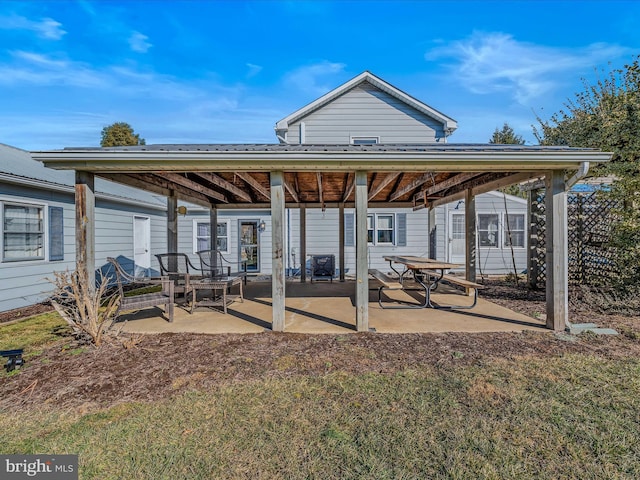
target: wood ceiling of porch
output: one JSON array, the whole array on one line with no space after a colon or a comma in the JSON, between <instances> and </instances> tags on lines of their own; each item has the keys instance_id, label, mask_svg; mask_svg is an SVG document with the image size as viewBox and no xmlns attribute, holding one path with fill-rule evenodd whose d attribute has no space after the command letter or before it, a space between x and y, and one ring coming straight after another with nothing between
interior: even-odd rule
<instances>
[{"instance_id":1,"label":"wood ceiling of porch","mask_svg":"<svg viewBox=\"0 0 640 480\"><path fill-rule=\"evenodd\" d=\"M222 208L269 208L271 200L270 193L270 176L268 172L159 172L97 173L103 178L169 196L172 190L181 200L208 207L215 206ZM490 185L491 189L536 177L537 173L517 174L510 172L398 172L370 172L367 176L369 204L373 206L412 206L416 208L428 207L432 203L461 194L467 189ZM315 205L322 206L341 203L350 204L355 201L355 174L351 172L285 172L285 202L290 205Z\"/></svg>"}]
</instances>

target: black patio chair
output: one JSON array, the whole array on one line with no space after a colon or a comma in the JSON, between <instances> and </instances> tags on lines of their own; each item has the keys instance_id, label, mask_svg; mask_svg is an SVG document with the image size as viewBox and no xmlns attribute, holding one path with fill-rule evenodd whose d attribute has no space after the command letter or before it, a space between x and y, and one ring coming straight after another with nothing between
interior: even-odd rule
<instances>
[{"instance_id":1,"label":"black patio chair","mask_svg":"<svg viewBox=\"0 0 640 480\"><path fill-rule=\"evenodd\" d=\"M173 322L174 304L174 282L167 276L157 278L145 277L137 277L126 272L115 258L109 257L107 259L114 267L117 285L120 298L118 309L115 315L120 315L121 312L145 309L151 307L163 305L165 313L168 316L169 322ZM124 296L124 285L133 285L141 287L162 285L162 290L159 292L146 293L130 296Z\"/></svg>"},{"instance_id":2,"label":"black patio chair","mask_svg":"<svg viewBox=\"0 0 640 480\"><path fill-rule=\"evenodd\" d=\"M206 277L221 277L225 276L230 277L242 277L245 286L247 282L247 268L246 261L233 262L225 258L219 250L204 250L196 252L199 257L201 274ZM236 265L239 267L232 270L232 265Z\"/></svg>"},{"instance_id":3,"label":"black patio chair","mask_svg":"<svg viewBox=\"0 0 640 480\"><path fill-rule=\"evenodd\" d=\"M191 263L187 254L181 253L163 253L154 255L158 260L160 268L160 275L167 276L174 282L174 293L182 295L185 302L191 291L190 280L202 277L198 268Z\"/></svg>"}]
</instances>

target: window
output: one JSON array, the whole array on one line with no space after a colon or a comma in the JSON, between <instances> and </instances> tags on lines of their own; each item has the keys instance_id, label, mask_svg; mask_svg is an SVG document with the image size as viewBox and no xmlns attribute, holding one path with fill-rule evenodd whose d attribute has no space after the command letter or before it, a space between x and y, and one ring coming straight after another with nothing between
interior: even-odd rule
<instances>
[{"instance_id":1,"label":"window","mask_svg":"<svg viewBox=\"0 0 640 480\"><path fill-rule=\"evenodd\" d=\"M3 207L3 216L2 220L3 236L3 261L11 261L44 259L44 206L15 204L5 203Z\"/></svg>"},{"instance_id":2,"label":"window","mask_svg":"<svg viewBox=\"0 0 640 480\"><path fill-rule=\"evenodd\" d=\"M525 245L525 214L505 214L506 219L504 227L504 247L510 247L510 246L523 248Z\"/></svg>"},{"instance_id":3,"label":"window","mask_svg":"<svg viewBox=\"0 0 640 480\"><path fill-rule=\"evenodd\" d=\"M374 222L374 216L372 215L368 215L367 218L367 240L368 244L373 244L374 242L374 229L375 231Z\"/></svg>"},{"instance_id":4,"label":"window","mask_svg":"<svg viewBox=\"0 0 640 480\"><path fill-rule=\"evenodd\" d=\"M194 220L194 252L210 249L210 244L211 235L210 226L210 222L205 222ZM217 223L217 249L224 253L229 253L229 220L225 220Z\"/></svg>"},{"instance_id":5,"label":"window","mask_svg":"<svg viewBox=\"0 0 640 480\"><path fill-rule=\"evenodd\" d=\"M393 214L381 214L376 216L377 236L377 244L394 244L394 218Z\"/></svg>"},{"instance_id":6,"label":"window","mask_svg":"<svg viewBox=\"0 0 640 480\"><path fill-rule=\"evenodd\" d=\"M369 244L384 245L382 244L393 245L395 241L394 214L377 214L375 215L371 214L367 216L367 239Z\"/></svg>"},{"instance_id":7,"label":"window","mask_svg":"<svg viewBox=\"0 0 640 480\"><path fill-rule=\"evenodd\" d=\"M351 144L356 145L371 145L378 144L379 142L379 137L370 136L372 137L364 136L352 136L351 139Z\"/></svg>"},{"instance_id":8,"label":"window","mask_svg":"<svg viewBox=\"0 0 640 480\"><path fill-rule=\"evenodd\" d=\"M478 243L480 247L498 247L499 223L499 218L498 214L478 214L478 224L477 228L478 234Z\"/></svg>"}]
</instances>

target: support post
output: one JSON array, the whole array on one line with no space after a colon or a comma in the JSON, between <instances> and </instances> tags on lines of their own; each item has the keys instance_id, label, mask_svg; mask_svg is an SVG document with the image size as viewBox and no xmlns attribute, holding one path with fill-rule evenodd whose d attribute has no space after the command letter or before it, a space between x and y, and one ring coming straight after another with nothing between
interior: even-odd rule
<instances>
[{"instance_id":1,"label":"support post","mask_svg":"<svg viewBox=\"0 0 640 480\"><path fill-rule=\"evenodd\" d=\"M300 261L301 283L306 283L306 260L307 256L306 241L306 205L302 204L300 207Z\"/></svg>"},{"instance_id":2,"label":"support post","mask_svg":"<svg viewBox=\"0 0 640 480\"><path fill-rule=\"evenodd\" d=\"M218 217L218 212L217 208L214 204L209 212L210 220L210 241L211 257L209 260L211 266L214 272L218 272L218 260L219 256L213 251L218 249L217 233Z\"/></svg>"},{"instance_id":3,"label":"support post","mask_svg":"<svg viewBox=\"0 0 640 480\"><path fill-rule=\"evenodd\" d=\"M430 206L428 214L429 243L429 259L437 259L437 234L436 213L436 209Z\"/></svg>"},{"instance_id":4,"label":"support post","mask_svg":"<svg viewBox=\"0 0 640 480\"><path fill-rule=\"evenodd\" d=\"M344 206L344 202L339 203L339 273L339 282L345 282L345 243L344 239L345 235L345 227Z\"/></svg>"},{"instance_id":5,"label":"support post","mask_svg":"<svg viewBox=\"0 0 640 480\"><path fill-rule=\"evenodd\" d=\"M545 182L546 186L545 202L546 218L546 306L547 314L546 327L558 331L564 330L568 320L568 253L567 230L567 205L565 189L564 170L555 170L546 174Z\"/></svg>"},{"instance_id":6,"label":"support post","mask_svg":"<svg viewBox=\"0 0 640 480\"><path fill-rule=\"evenodd\" d=\"M171 191L171 193L167 198L167 252L172 253L176 253L178 250L178 225L177 198L174 191Z\"/></svg>"},{"instance_id":7,"label":"support post","mask_svg":"<svg viewBox=\"0 0 640 480\"><path fill-rule=\"evenodd\" d=\"M95 178L93 172L75 171L75 205L76 251L76 269L80 278L78 279L86 285L90 293L95 291L95 183Z\"/></svg>"},{"instance_id":8,"label":"support post","mask_svg":"<svg viewBox=\"0 0 640 480\"><path fill-rule=\"evenodd\" d=\"M538 214L536 206L536 202L538 195L538 190L531 189L527 191L528 229L527 254L527 269L528 285L530 289L537 289L538 271L538 257L537 253L538 249Z\"/></svg>"},{"instance_id":9,"label":"support post","mask_svg":"<svg viewBox=\"0 0 640 480\"><path fill-rule=\"evenodd\" d=\"M476 244L476 212L475 197L473 194L471 189L467 189L465 193L465 238L466 242L465 257L465 267L466 279L472 282L476 282L476 261L477 257Z\"/></svg>"},{"instance_id":10,"label":"support post","mask_svg":"<svg viewBox=\"0 0 640 480\"><path fill-rule=\"evenodd\" d=\"M284 173L281 171L273 171L270 175L271 201L272 235L272 330L280 332L284 331L285 327L285 289L284 244L285 204L284 181Z\"/></svg>"},{"instance_id":11,"label":"support post","mask_svg":"<svg viewBox=\"0 0 640 480\"><path fill-rule=\"evenodd\" d=\"M368 203L367 180L367 172L363 171L357 171L355 177L356 237L356 328L358 332L365 332L369 330L368 319L368 303L369 299L368 282L368 253L367 230L367 207Z\"/></svg>"}]
</instances>

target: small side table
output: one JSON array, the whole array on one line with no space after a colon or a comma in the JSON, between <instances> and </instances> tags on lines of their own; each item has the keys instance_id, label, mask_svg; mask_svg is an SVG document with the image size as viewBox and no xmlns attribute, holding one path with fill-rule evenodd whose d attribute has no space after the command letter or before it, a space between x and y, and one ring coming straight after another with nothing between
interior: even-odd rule
<instances>
[{"instance_id":1,"label":"small side table","mask_svg":"<svg viewBox=\"0 0 640 480\"><path fill-rule=\"evenodd\" d=\"M236 276L234 277L209 277L195 280L191 280L190 285L192 292L191 313L193 313L194 309L201 306L214 307L222 306L225 314L227 313L227 306L238 298L243 302L243 286L242 277ZM197 292L201 290L212 290L212 297L203 299L199 301L197 299ZM231 287L239 285L239 294L232 295L228 293ZM220 295L216 292L220 290Z\"/></svg>"}]
</instances>

